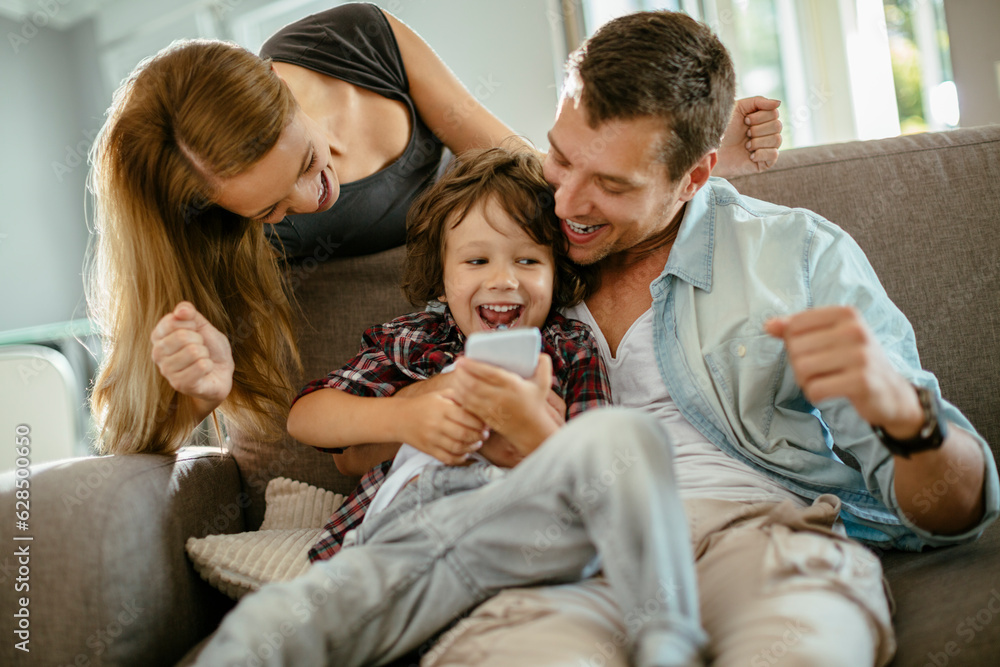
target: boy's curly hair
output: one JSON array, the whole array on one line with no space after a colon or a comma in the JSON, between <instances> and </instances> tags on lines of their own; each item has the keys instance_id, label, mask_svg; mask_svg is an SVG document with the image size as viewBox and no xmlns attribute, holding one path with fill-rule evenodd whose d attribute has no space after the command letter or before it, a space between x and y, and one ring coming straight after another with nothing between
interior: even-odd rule
<instances>
[{"instance_id":1,"label":"boy's curly hair","mask_svg":"<svg viewBox=\"0 0 1000 667\"><path fill-rule=\"evenodd\" d=\"M406 298L414 305L423 305L442 296L444 289L443 261L446 230L456 227L475 205L493 200L537 243L552 248L555 267L553 309L572 306L589 296L597 286L597 275L593 267L583 267L572 263L567 254L568 244L555 213L553 191L543 177L541 155L533 149L520 146L516 148L497 147L464 152L456 158L439 181L423 193L413 204L407 217L407 255L402 286Z\"/></svg>"}]
</instances>

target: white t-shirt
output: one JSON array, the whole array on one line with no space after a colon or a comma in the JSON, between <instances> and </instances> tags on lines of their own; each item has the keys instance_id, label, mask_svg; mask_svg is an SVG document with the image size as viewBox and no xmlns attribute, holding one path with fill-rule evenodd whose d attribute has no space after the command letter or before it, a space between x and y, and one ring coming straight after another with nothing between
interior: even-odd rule
<instances>
[{"instance_id":1,"label":"white t-shirt","mask_svg":"<svg viewBox=\"0 0 1000 667\"><path fill-rule=\"evenodd\" d=\"M590 326L598 342L599 349L608 371L614 404L643 410L655 416L670 435L674 445L675 472L681 498L708 498L749 502L778 502L788 499L803 507L809 503L744 463L726 454L701 434L680 412L661 377L655 356L653 340L653 310L649 309L634 322L622 338L615 357L611 355L609 345L584 302L565 311L565 316L584 322Z\"/></svg>"}]
</instances>

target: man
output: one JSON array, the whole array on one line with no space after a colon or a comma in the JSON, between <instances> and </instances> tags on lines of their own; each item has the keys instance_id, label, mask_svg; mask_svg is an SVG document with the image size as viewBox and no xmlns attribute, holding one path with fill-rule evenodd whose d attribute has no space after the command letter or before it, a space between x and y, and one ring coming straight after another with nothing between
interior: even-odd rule
<instances>
[{"instance_id":1,"label":"man","mask_svg":"<svg viewBox=\"0 0 1000 667\"><path fill-rule=\"evenodd\" d=\"M684 552L674 541L681 526L656 495L676 486L685 500L707 646L689 624L697 615L686 578L657 580L666 587L630 587L631 607L599 591L600 583L564 587L522 627L537 634L531 649L510 660L522 636L514 627L464 653L476 664L607 664L696 664L704 657L716 665L745 664L886 664L895 649L878 560L849 536L910 548L971 540L999 513L997 473L989 450L956 408L940 401L933 377L918 368L911 329L883 292L860 250L842 231L817 216L743 198L724 181L709 181L734 95L734 75L727 53L710 31L681 14L649 13L623 17L602 28L573 59L571 74L550 139L546 170L574 260L599 266L602 287L571 314L592 324L608 366L615 400L656 416L671 438L659 441L652 429L622 417L575 420L499 482L438 501L438 524L417 513L406 536L374 536L369 544L351 548L292 583L273 585L240 603L208 650L269 664L307 653L318 662L333 651L359 651L384 661L419 641L414 628L452 615L482 596L482 578L460 582L448 568L479 566L489 553L457 543L455 526L474 532L491 522L531 545L534 525L503 525L510 497L558 483L556 495L573 492L613 462L607 452L643 439L642 447L627 449L641 464L619 466L640 485L607 484L593 507L585 502L550 522L549 543L507 555L511 568L590 550L578 514L604 526L644 526L647 530L601 546L636 554ZM566 625L539 637L541 623L560 614L557 606L580 593L606 603L584 611L590 628L604 637L565 642L555 655L540 656L540 645L560 641ZM368 553L389 553L423 531L439 540L440 553L427 560L430 576L367 561ZM968 471L929 512L920 513L907 502L915 490L935 481L949 468ZM431 665L470 664L446 646L428 655ZM635 584L649 583L650 558L635 559ZM833 452L833 442L859 463L859 472L843 464ZM362 578L387 598L356 594ZM448 379L425 382L425 390L439 390ZM378 633L352 644L352 632L374 632ZM352 568L337 564L350 551ZM511 479L526 481L509 494ZM256 637L276 636L266 647ZM538 515L520 511L522 521Z\"/></svg>"},{"instance_id":2,"label":"man","mask_svg":"<svg viewBox=\"0 0 1000 667\"><path fill-rule=\"evenodd\" d=\"M734 73L727 53L708 29L682 14L656 13L633 14L606 24L572 57L544 168L574 261L599 267L600 290L567 315L589 323L598 336L609 371L615 403L652 412L673 438L676 474L692 534L703 624L710 638L706 658L715 665L883 665L891 659L895 646L879 561L851 538L911 550L972 540L998 515L998 474L989 448L955 407L941 401L935 377L920 369L911 326L887 297L859 247L838 228L815 215L741 197L727 182L710 178L734 96ZM435 655L434 666L460 664L464 645L475 646L476 619L519 598L526 623L519 627L515 613L502 637L509 653L480 664L498 665L530 657L537 646L557 642L563 651L558 661L532 664L628 665L621 639L629 620L596 585L496 597L466 623L464 640ZM957 469L963 475L930 510L913 504L918 493ZM833 443L856 461L860 470L846 466L832 450Z\"/></svg>"}]
</instances>

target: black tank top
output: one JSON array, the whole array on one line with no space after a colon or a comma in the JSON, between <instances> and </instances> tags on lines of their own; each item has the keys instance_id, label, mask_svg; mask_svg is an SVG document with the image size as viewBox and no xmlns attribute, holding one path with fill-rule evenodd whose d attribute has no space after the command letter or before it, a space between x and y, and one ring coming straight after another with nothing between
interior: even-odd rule
<instances>
[{"instance_id":1,"label":"black tank top","mask_svg":"<svg viewBox=\"0 0 1000 667\"><path fill-rule=\"evenodd\" d=\"M394 34L384 14L374 5L357 3L338 6L285 26L261 47L260 57L305 67L372 91L391 99L402 101L409 108L412 129L409 143L401 157L377 173L350 183L342 183L339 199L325 212L287 216L281 223L264 226L269 239L291 259L314 258L321 261L333 256L368 254L405 244L405 217L414 198L435 180L442 157L442 144L422 121L410 96L408 79Z\"/></svg>"}]
</instances>

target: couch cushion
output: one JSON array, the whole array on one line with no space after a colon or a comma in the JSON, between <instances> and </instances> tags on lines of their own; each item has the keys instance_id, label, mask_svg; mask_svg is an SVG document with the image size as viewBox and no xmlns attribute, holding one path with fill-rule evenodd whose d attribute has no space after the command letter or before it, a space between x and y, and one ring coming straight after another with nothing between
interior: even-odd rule
<instances>
[{"instance_id":1,"label":"couch cushion","mask_svg":"<svg viewBox=\"0 0 1000 667\"><path fill-rule=\"evenodd\" d=\"M882 555L883 567L898 609L894 619L899 649L890 667L921 667L925 665L1000 665L1000 524L994 523L976 543L919 553L889 552Z\"/></svg>"},{"instance_id":2,"label":"couch cushion","mask_svg":"<svg viewBox=\"0 0 1000 667\"><path fill-rule=\"evenodd\" d=\"M205 580L234 600L272 581L285 581L304 574L310 565L308 551L321 538L324 525L332 514L343 502L344 496L297 481L279 477L271 480L267 487L265 516L259 530L233 534L210 535L189 538L186 543L186 549L196 569Z\"/></svg>"},{"instance_id":3,"label":"couch cushion","mask_svg":"<svg viewBox=\"0 0 1000 667\"><path fill-rule=\"evenodd\" d=\"M862 246L892 299L913 323L923 366L938 376L944 396L961 409L997 452L1000 437L1000 263L1000 125L863 142L844 143L786 151L772 171L732 180L743 194L789 206L809 208L845 228Z\"/></svg>"}]
</instances>

